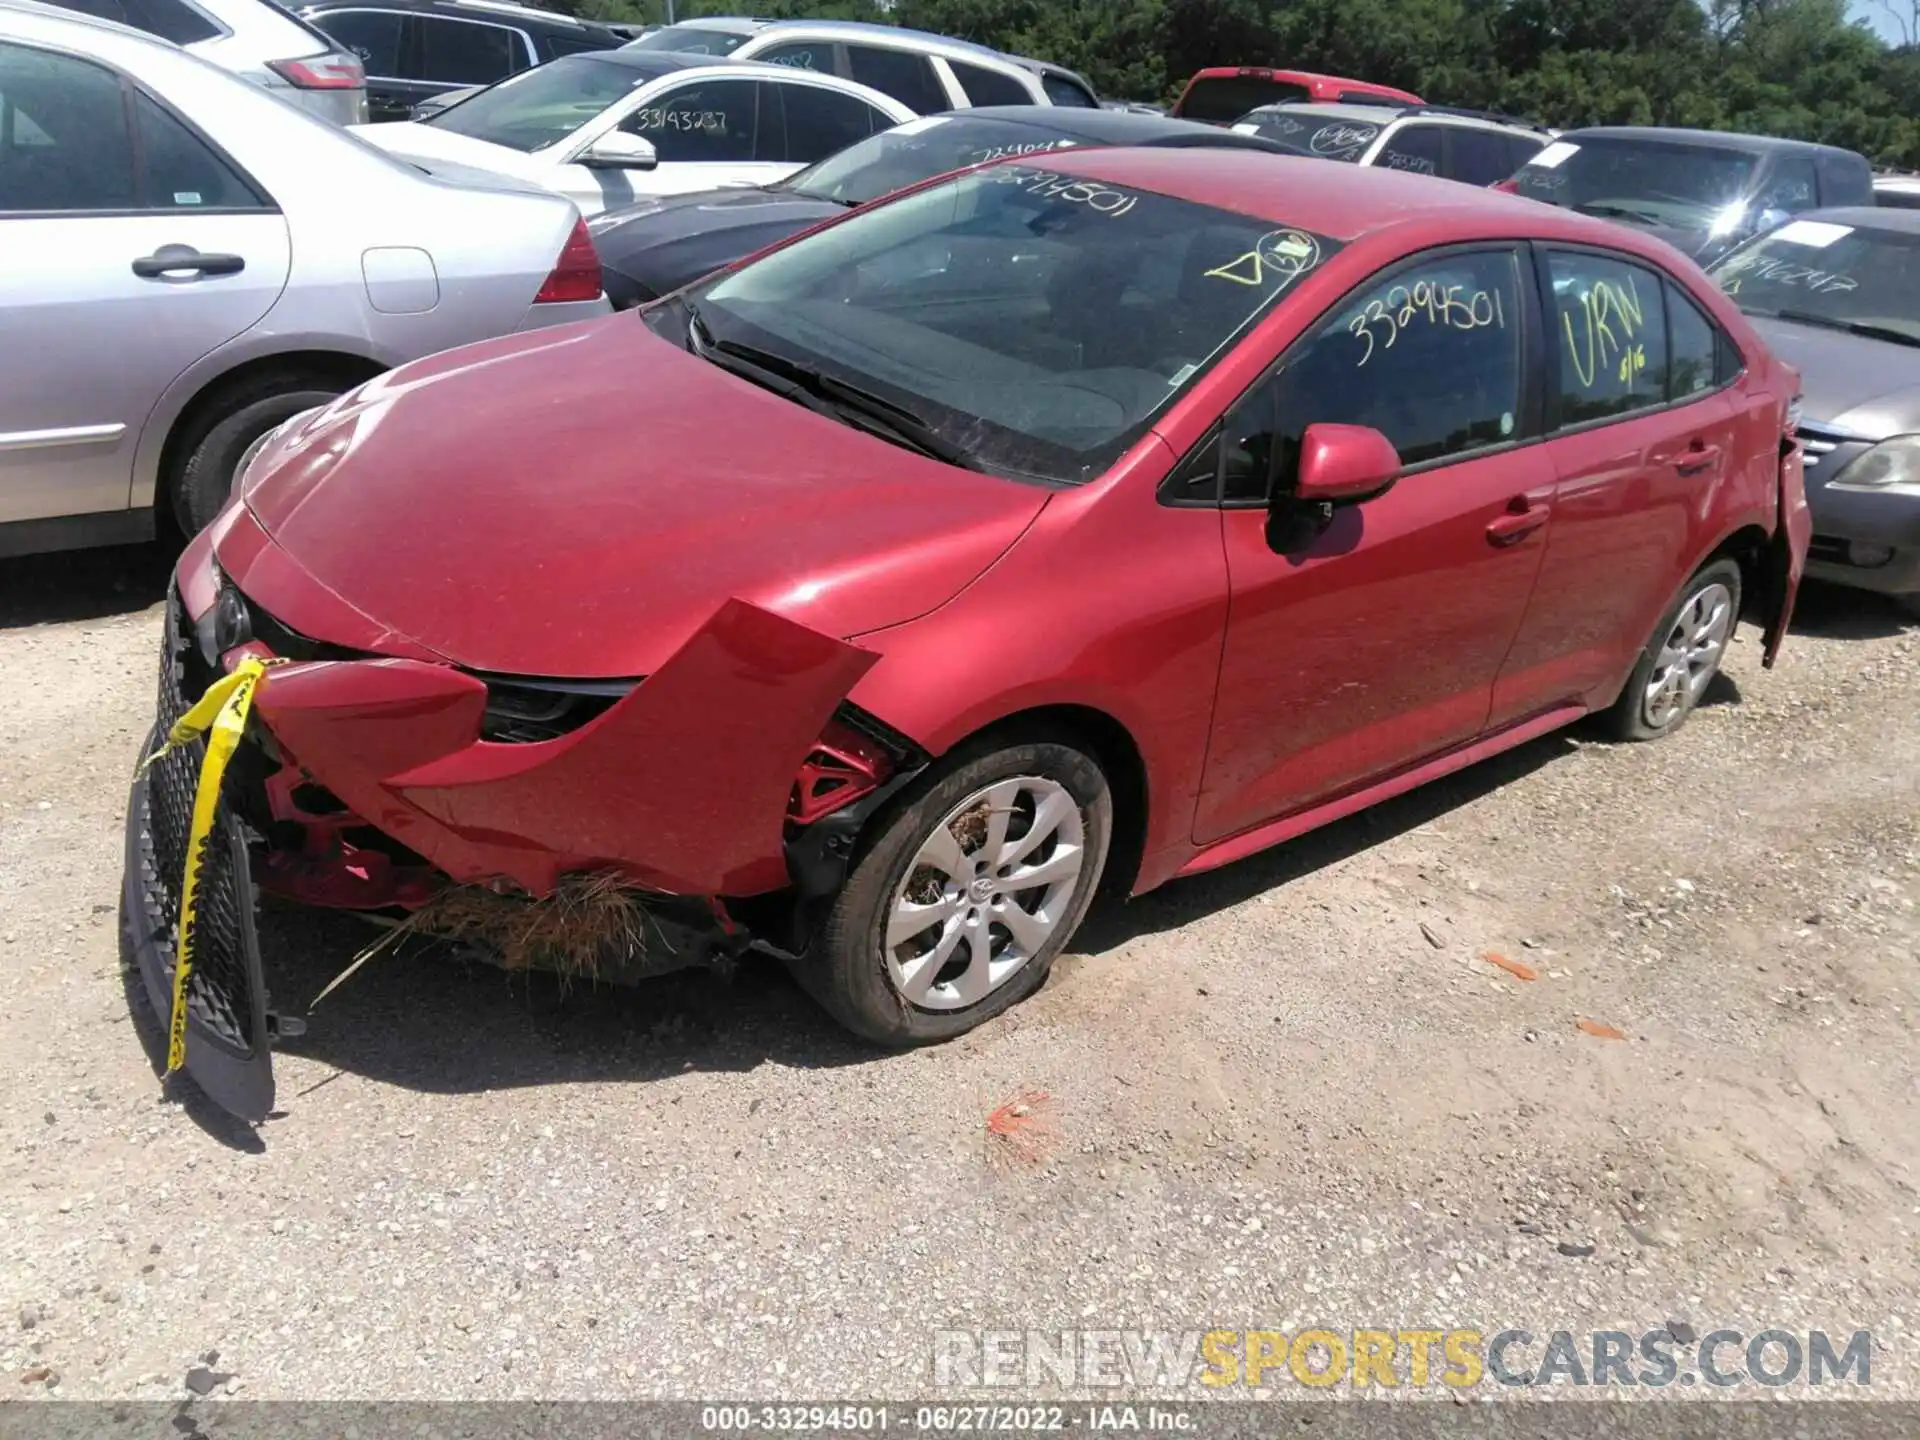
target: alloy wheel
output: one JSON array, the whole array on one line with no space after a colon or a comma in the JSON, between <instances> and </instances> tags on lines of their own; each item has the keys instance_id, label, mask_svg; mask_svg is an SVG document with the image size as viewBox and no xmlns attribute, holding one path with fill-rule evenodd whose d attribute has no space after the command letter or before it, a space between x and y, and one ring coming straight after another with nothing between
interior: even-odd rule
<instances>
[{"instance_id":1,"label":"alloy wheel","mask_svg":"<svg viewBox=\"0 0 1920 1440\"><path fill-rule=\"evenodd\" d=\"M1733 625L1733 598L1729 587L1718 580L1703 586L1682 605L1663 640L1643 693L1643 711L1646 725L1660 730L1673 724L1700 699L1722 659Z\"/></svg>"},{"instance_id":2,"label":"alloy wheel","mask_svg":"<svg viewBox=\"0 0 1920 1440\"><path fill-rule=\"evenodd\" d=\"M958 1010L975 1004L1007 982L1045 946L1070 913L1086 860L1085 818L1075 797L1057 780L1021 775L985 786L954 807L930 832L906 868L886 915L883 948L889 977L897 993L910 1004L928 1010Z\"/></svg>"}]
</instances>

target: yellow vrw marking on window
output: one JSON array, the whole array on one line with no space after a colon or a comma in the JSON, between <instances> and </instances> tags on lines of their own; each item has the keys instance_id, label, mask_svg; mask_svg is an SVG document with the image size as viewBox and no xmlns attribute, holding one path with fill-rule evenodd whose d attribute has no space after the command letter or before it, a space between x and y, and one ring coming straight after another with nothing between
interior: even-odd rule
<instances>
[{"instance_id":1,"label":"yellow vrw marking on window","mask_svg":"<svg viewBox=\"0 0 1920 1440\"><path fill-rule=\"evenodd\" d=\"M225 770L243 735L253 698L269 667L283 661L248 658L212 685L169 732L163 745L141 763L141 773L166 754L206 733L209 741L198 779L181 887L175 968L173 978L166 1073L170 1075L181 1068L185 1061L187 984L192 968L191 941L197 909L198 887L204 851L212 829Z\"/></svg>"}]
</instances>

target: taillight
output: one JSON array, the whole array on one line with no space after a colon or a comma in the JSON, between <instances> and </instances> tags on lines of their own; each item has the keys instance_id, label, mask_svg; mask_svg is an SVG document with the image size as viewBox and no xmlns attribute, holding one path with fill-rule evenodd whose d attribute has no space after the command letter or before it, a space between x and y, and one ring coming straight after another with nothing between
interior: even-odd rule
<instances>
[{"instance_id":1,"label":"taillight","mask_svg":"<svg viewBox=\"0 0 1920 1440\"><path fill-rule=\"evenodd\" d=\"M554 267L536 296L534 303L561 303L595 300L601 295L601 265L596 250L584 219L578 219Z\"/></svg>"},{"instance_id":2,"label":"taillight","mask_svg":"<svg viewBox=\"0 0 1920 1440\"><path fill-rule=\"evenodd\" d=\"M294 59L272 60L267 62L268 66L297 88L316 90L356 89L365 86L365 72L361 61L351 54L333 52L325 54Z\"/></svg>"}]
</instances>

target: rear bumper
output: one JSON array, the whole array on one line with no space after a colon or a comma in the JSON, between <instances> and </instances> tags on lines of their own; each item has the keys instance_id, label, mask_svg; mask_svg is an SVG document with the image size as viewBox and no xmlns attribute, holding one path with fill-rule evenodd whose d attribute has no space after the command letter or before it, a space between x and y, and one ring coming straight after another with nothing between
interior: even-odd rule
<instances>
[{"instance_id":1,"label":"rear bumper","mask_svg":"<svg viewBox=\"0 0 1920 1440\"><path fill-rule=\"evenodd\" d=\"M578 321L598 319L613 312L614 307L604 293L592 301L544 303L530 306L522 321L516 328L522 333Z\"/></svg>"}]
</instances>

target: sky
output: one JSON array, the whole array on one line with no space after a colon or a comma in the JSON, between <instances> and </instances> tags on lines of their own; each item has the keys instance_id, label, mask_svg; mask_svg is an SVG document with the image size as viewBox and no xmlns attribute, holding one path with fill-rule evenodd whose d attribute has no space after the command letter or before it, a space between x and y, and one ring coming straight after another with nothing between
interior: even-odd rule
<instances>
[{"instance_id":1,"label":"sky","mask_svg":"<svg viewBox=\"0 0 1920 1440\"><path fill-rule=\"evenodd\" d=\"M1900 27L1892 18L1885 7L1876 0L1854 0L1850 12L1854 18L1865 20L1885 39L1893 43L1899 43L1905 39ZM1905 12L1906 6L1902 0L1894 0L1895 6Z\"/></svg>"}]
</instances>

